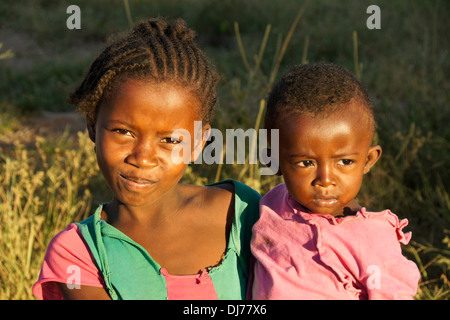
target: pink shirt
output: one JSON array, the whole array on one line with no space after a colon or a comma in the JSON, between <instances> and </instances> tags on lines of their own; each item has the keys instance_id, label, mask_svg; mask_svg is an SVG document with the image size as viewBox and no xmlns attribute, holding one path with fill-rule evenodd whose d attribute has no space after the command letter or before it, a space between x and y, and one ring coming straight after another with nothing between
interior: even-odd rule
<instances>
[{"instance_id":1,"label":"pink shirt","mask_svg":"<svg viewBox=\"0 0 450 320\"><path fill-rule=\"evenodd\" d=\"M76 266L77 277L80 285L99 287L105 288L105 284L95 264L88 247L78 229L77 224L70 224L66 229L62 231L53 238L48 246L38 281L34 285L32 290L35 297L39 299L50 300L61 300L62 296L57 286L56 282L74 284L73 277L75 273L73 267ZM188 299L193 300L199 299L204 300L217 300L218 298L211 277L205 272L194 275L171 275L163 268L159 271L164 275L166 282L168 298L170 300Z\"/></svg>"},{"instance_id":2,"label":"pink shirt","mask_svg":"<svg viewBox=\"0 0 450 320\"><path fill-rule=\"evenodd\" d=\"M407 224L407 219L399 221L396 215L388 210L380 212L369 212L363 207L356 215L337 218L330 215L323 215L309 212L291 197L283 183L274 188L260 201L260 219L254 226L251 246L252 252L256 259L252 292L252 299L412 299L416 293L420 274L417 266L402 255L400 243L407 244L411 237L410 233L405 234L401 231Z\"/></svg>"}]
</instances>

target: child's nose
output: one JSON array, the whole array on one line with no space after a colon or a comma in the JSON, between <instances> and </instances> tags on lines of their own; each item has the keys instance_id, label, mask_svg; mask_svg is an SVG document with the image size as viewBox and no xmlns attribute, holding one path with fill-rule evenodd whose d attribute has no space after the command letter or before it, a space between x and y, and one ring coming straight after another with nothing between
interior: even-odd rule
<instances>
[{"instance_id":1,"label":"child's nose","mask_svg":"<svg viewBox=\"0 0 450 320\"><path fill-rule=\"evenodd\" d=\"M136 143L134 147L128 156L126 160L128 163L133 165L139 168L144 168L153 167L158 164L158 159L157 155L156 148L152 143L143 141Z\"/></svg>"},{"instance_id":2,"label":"child's nose","mask_svg":"<svg viewBox=\"0 0 450 320\"><path fill-rule=\"evenodd\" d=\"M324 187L324 188L335 185L335 178L333 172L332 167L328 165L319 165L317 169L317 175L315 180L314 183L316 186Z\"/></svg>"}]
</instances>

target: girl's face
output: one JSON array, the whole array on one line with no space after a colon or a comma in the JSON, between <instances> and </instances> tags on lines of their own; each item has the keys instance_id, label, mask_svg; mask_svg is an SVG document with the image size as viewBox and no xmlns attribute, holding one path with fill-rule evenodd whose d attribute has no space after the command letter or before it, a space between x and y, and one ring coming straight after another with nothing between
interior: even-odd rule
<instances>
[{"instance_id":1,"label":"girl's face","mask_svg":"<svg viewBox=\"0 0 450 320\"><path fill-rule=\"evenodd\" d=\"M295 200L312 212L337 216L342 215L349 210L354 213L360 208L354 199L359 192L363 177L381 156L381 146L372 146L368 132L364 112L356 106L350 105L344 112L335 113L325 118L291 114L281 119L280 123L280 147L279 151L281 171L288 190Z\"/></svg>"},{"instance_id":2,"label":"girl's face","mask_svg":"<svg viewBox=\"0 0 450 320\"><path fill-rule=\"evenodd\" d=\"M197 97L184 88L166 83L158 84L142 81L130 80L120 84L112 96L100 105L95 126L89 128L91 139L95 142L97 159L101 172L116 197L121 203L133 206L141 206L154 203L168 193L179 181L183 175L187 165L185 161L173 161L172 151L186 143L190 144L189 148L193 153L194 139L181 141L178 135L173 135L174 131L182 129L189 133L190 137L194 137L194 121L200 121L199 114L201 104ZM208 125L203 127L203 132L210 127Z\"/></svg>"}]
</instances>

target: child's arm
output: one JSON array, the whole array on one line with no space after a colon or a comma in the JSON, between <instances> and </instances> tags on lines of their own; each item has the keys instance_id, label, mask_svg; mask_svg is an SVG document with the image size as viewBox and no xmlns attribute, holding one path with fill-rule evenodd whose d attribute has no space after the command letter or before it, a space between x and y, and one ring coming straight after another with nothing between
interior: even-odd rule
<instances>
[{"instance_id":1,"label":"child's arm","mask_svg":"<svg viewBox=\"0 0 450 320\"><path fill-rule=\"evenodd\" d=\"M411 233L404 234L402 230L408 223L406 219L400 221L393 214L388 211L390 216L389 219L389 227L378 228L375 241L371 245L371 252L366 255L366 258L362 267L360 281L365 287L369 300L400 300L413 299L417 292L417 288L420 277L420 273L415 263L407 259L402 253L401 243L406 245L410 241Z\"/></svg>"},{"instance_id":2,"label":"child's arm","mask_svg":"<svg viewBox=\"0 0 450 320\"><path fill-rule=\"evenodd\" d=\"M388 261L379 267L376 265L369 266L367 270L367 276L365 279L366 288L369 300L412 300L417 292L417 287L420 276L416 265L402 256L395 260Z\"/></svg>"}]
</instances>

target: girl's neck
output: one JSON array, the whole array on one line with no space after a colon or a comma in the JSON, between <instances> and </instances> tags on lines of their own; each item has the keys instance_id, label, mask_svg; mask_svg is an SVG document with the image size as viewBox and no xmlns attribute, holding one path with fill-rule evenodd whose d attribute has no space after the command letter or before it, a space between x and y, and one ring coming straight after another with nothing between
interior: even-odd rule
<instances>
[{"instance_id":1,"label":"girl's neck","mask_svg":"<svg viewBox=\"0 0 450 320\"><path fill-rule=\"evenodd\" d=\"M143 206L135 206L123 203L115 197L103 208L102 218L110 224L114 226L125 225L153 225L162 223L167 220L169 220L179 214L185 204L186 200L180 192L178 184L162 197L147 205Z\"/></svg>"}]
</instances>

